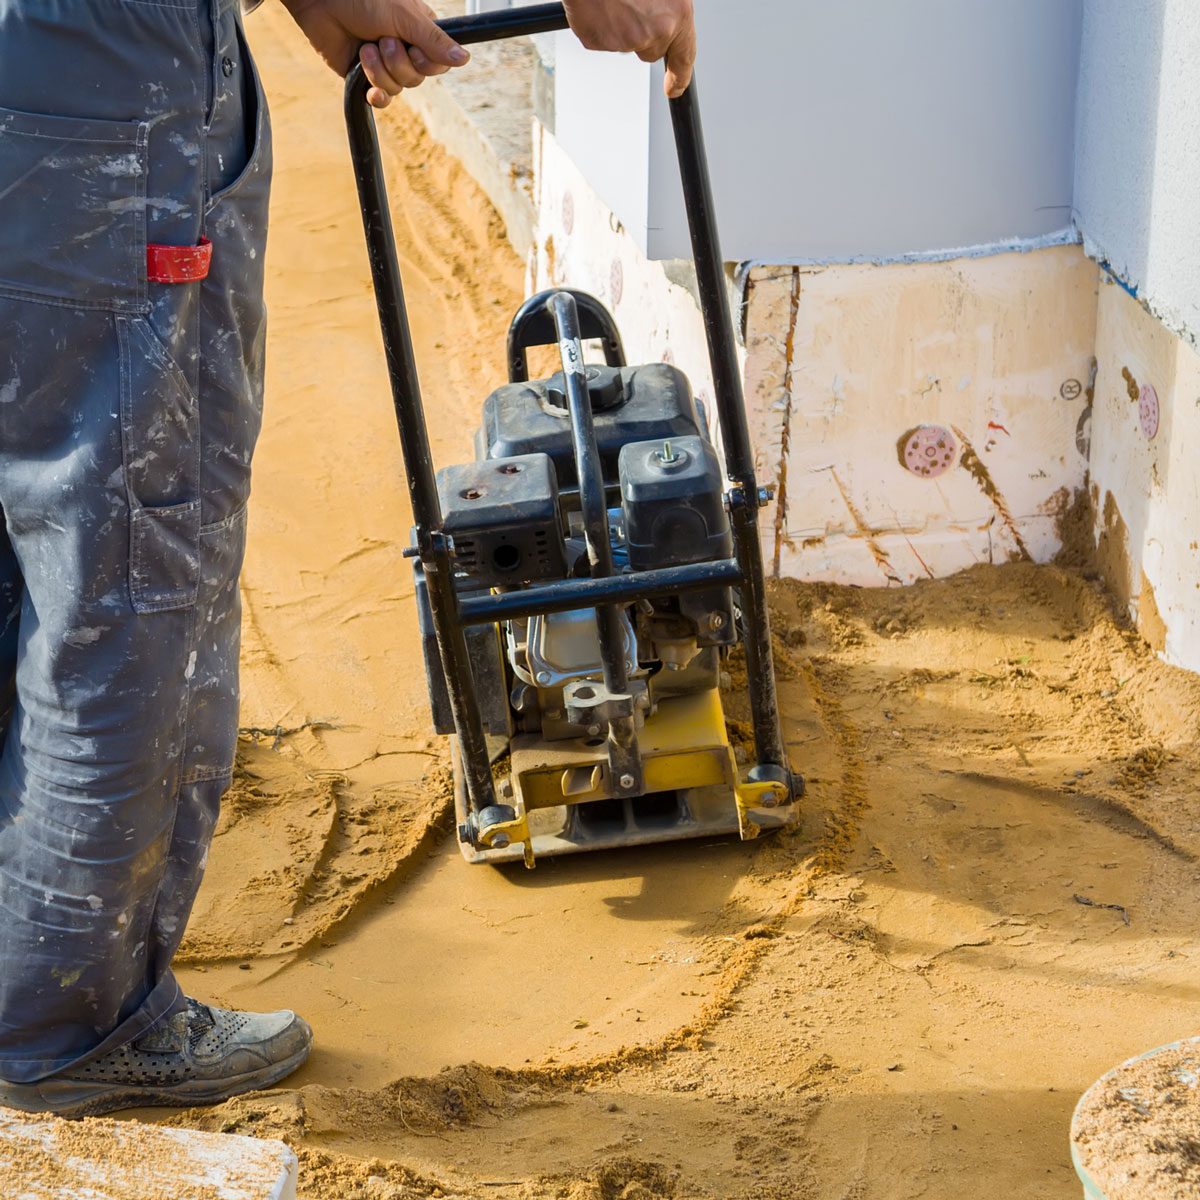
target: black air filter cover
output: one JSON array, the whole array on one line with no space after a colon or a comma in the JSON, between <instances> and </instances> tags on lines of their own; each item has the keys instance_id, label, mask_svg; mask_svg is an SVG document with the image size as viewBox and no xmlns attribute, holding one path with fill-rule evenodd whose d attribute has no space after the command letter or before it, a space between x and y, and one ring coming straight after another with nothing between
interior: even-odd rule
<instances>
[{"instance_id":1,"label":"black air filter cover","mask_svg":"<svg viewBox=\"0 0 1200 1200\"><path fill-rule=\"evenodd\" d=\"M624 521L630 564L636 571L728 558L734 548L723 496L721 468L710 442L698 436L628 444L621 450L619 463Z\"/></svg>"}]
</instances>

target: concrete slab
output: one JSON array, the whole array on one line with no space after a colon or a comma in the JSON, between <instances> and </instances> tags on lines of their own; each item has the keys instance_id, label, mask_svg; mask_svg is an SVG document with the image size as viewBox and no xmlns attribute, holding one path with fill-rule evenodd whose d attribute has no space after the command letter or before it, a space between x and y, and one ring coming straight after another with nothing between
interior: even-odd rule
<instances>
[{"instance_id":1,"label":"concrete slab","mask_svg":"<svg viewBox=\"0 0 1200 1200\"><path fill-rule=\"evenodd\" d=\"M70 1122L47 1116L35 1116L0 1108L0 1194L7 1200L149 1200L160 1197L185 1197L189 1200L296 1200L297 1159L283 1142L99 1119Z\"/></svg>"}]
</instances>

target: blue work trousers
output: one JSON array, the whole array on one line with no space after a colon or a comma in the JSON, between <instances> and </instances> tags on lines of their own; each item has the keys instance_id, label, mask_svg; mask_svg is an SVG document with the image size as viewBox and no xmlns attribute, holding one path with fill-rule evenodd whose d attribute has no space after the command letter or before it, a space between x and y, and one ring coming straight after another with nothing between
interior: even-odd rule
<instances>
[{"instance_id":1,"label":"blue work trousers","mask_svg":"<svg viewBox=\"0 0 1200 1200\"><path fill-rule=\"evenodd\" d=\"M0 0L0 1079L33 1083L126 1043L183 1006L171 964L192 907L236 750L240 574L251 458L260 425L265 319L262 296L271 143L266 107L234 0ZM194 250L211 241L211 264L202 280Z\"/></svg>"}]
</instances>

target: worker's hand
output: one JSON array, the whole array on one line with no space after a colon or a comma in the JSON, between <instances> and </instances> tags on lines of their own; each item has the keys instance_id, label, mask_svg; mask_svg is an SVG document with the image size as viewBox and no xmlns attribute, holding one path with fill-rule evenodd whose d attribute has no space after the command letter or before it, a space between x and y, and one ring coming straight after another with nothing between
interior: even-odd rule
<instances>
[{"instance_id":1,"label":"worker's hand","mask_svg":"<svg viewBox=\"0 0 1200 1200\"><path fill-rule=\"evenodd\" d=\"M666 59L665 91L670 98L680 97L690 84L696 55L696 34L692 0L564 0L572 29L587 49L635 53L646 63Z\"/></svg>"},{"instance_id":2,"label":"worker's hand","mask_svg":"<svg viewBox=\"0 0 1200 1200\"><path fill-rule=\"evenodd\" d=\"M402 89L419 86L425 79L469 62L470 55L435 24L435 13L424 0L282 0L323 60L342 76L347 74L358 57L369 81L368 102L379 109L385 107Z\"/></svg>"}]
</instances>

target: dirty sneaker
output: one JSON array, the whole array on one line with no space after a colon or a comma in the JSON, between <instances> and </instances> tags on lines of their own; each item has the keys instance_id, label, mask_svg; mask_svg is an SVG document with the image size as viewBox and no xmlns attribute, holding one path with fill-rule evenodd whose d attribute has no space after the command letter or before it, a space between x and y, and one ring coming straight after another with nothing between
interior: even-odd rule
<instances>
[{"instance_id":1,"label":"dirty sneaker","mask_svg":"<svg viewBox=\"0 0 1200 1200\"><path fill-rule=\"evenodd\" d=\"M242 1093L271 1087L299 1068L308 1058L312 1042L312 1030L304 1020L287 1010L266 1014L233 1011L207 1006L189 998L186 1009L163 1022L133 1042L59 1076L24 1085L0 1082L0 1106L31 1112L50 1112L69 1117L92 1116L130 1107L213 1105Z\"/></svg>"}]
</instances>

